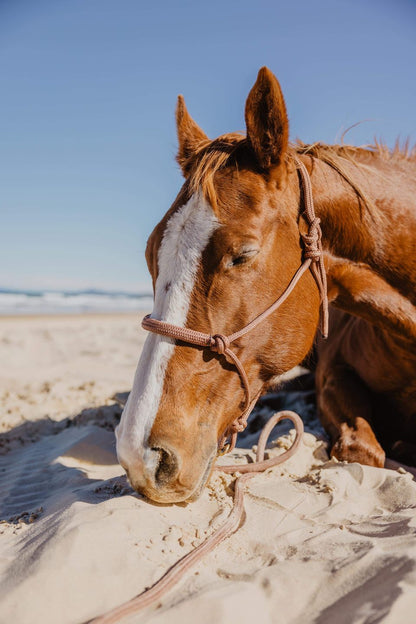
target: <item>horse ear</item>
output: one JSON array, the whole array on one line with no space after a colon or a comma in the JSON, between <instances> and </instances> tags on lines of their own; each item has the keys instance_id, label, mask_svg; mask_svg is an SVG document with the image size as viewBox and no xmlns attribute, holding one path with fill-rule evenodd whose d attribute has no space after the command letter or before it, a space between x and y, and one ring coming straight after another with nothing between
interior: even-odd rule
<instances>
[{"instance_id":1,"label":"horse ear","mask_svg":"<svg viewBox=\"0 0 416 624\"><path fill-rule=\"evenodd\" d=\"M245 110L245 117L247 132L247 138L256 156L258 162L263 169L267 169L274 165L280 164L288 147L289 127L284 98L279 83L274 75L266 66L259 70L257 79L247 98Z\"/></svg>"},{"instance_id":2,"label":"horse ear","mask_svg":"<svg viewBox=\"0 0 416 624\"><path fill-rule=\"evenodd\" d=\"M183 96L179 95L177 100L176 115L177 132L179 147L177 157L177 161L180 166L185 177L189 174L190 162L192 156L198 147L203 142L208 141L208 137L190 116L186 107Z\"/></svg>"}]
</instances>

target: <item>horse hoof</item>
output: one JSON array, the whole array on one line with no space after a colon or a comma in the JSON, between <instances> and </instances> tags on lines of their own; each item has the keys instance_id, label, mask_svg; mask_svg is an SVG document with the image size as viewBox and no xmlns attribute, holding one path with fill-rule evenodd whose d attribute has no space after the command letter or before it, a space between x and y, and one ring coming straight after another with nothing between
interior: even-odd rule
<instances>
[{"instance_id":1,"label":"horse hoof","mask_svg":"<svg viewBox=\"0 0 416 624\"><path fill-rule=\"evenodd\" d=\"M331 457L334 457L340 461L345 461L351 463L356 462L365 465L380 467L384 467L385 459L385 453L378 443L369 443L363 440L351 436L347 438L339 438L332 447L331 453Z\"/></svg>"}]
</instances>

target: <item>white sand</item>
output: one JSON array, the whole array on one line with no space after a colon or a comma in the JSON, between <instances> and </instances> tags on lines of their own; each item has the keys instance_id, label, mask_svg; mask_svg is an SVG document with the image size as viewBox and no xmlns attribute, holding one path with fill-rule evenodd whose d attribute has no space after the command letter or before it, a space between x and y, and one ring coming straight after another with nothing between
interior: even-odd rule
<instances>
[{"instance_id":1,"label":"white sand","mask_svg":"<svg viewBox=\"0 0 416 624\"><path fill-rule=\"evenodd\" d=\"M3 455L0 459L0 575L0 621L15 624L82 623L132 597L159 578L168 567L211 532L231 509L228 485L233 478L215 473L200 499L189 505L157 506L133 493L116 462L112 429L119 410L111 399L114 392L129 390L143 336L137 317L127 316L76 317L0 319L0 398ZM309 623L330 624L412 622L416 608L416 485L410 474L327 461L324 443L307 433L299 453L285 464L251 480L246 497L246 518L240 530L211 553L157 608L145 611L125 622L223 624ZM289 443L290 434L280 440L273 454ZM247 453L239 449L236 454L243 458Z\"/></svg>"}]
</instances>

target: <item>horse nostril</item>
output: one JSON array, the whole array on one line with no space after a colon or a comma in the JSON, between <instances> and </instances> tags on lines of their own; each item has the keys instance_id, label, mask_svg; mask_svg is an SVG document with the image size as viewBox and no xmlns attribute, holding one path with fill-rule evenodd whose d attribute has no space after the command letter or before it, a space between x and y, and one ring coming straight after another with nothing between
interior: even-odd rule
<instances>
[{"instance_id":1,"label":"horse nostril","mask_svg":"<svg viewBox=\"0 0 416 624\"><path fill-rule=\"evenodd\" d=\"M178 466L178 462L176 456L172 452L160 447L153 447L152 450L159 453L159 461L158 466L156 470L155 476L155 480L158 485L162 485L169 481L177 471Z\"/></svg>"}]
</instances>

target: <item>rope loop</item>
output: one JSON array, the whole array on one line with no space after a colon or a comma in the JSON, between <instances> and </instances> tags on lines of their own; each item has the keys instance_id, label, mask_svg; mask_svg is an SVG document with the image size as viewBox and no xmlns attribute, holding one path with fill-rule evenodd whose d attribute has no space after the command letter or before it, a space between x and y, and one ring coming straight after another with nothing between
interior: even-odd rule
<instances>
[{"instance_id":1,"label":"rope loop","mask_svg":"<svg viewBox=\"0 0 416 624\"><path fill-rule=\"evenodd\" d=\"M234 488L233 507L227 519L210 535L200 544L176 562L158 581L138 595L103 615L90 620L89 624L117 624L125 617L136 614L151 605L159 603L166 593L178 583L189 569L201 560L204 555L212 551L215 547L239 528L244 512L244 486L250 478L289 459L296 451L303 437L303 422L296 413L289 411L283 411L272 416L264 427L259 439L255 463L216 466L215 470L230 474L240 473L235 482ZM282 454L264 460L264 452L269 435L276 424L285 417L294 423L296 431L296 437L291 447Z\"/></svg>"},{"instance_id":2,"label":"rope loop","mask_svg":"<svg viewBox=\"0 0 416 624\"><path fill-rule=\"evenodd\" d=\"M209 346L212 351L219 354L219 355L223 355L230 346L230 341L228 337L221 334L216 334L210 337L210 342Z\"/></svg>"}]
</instances>

